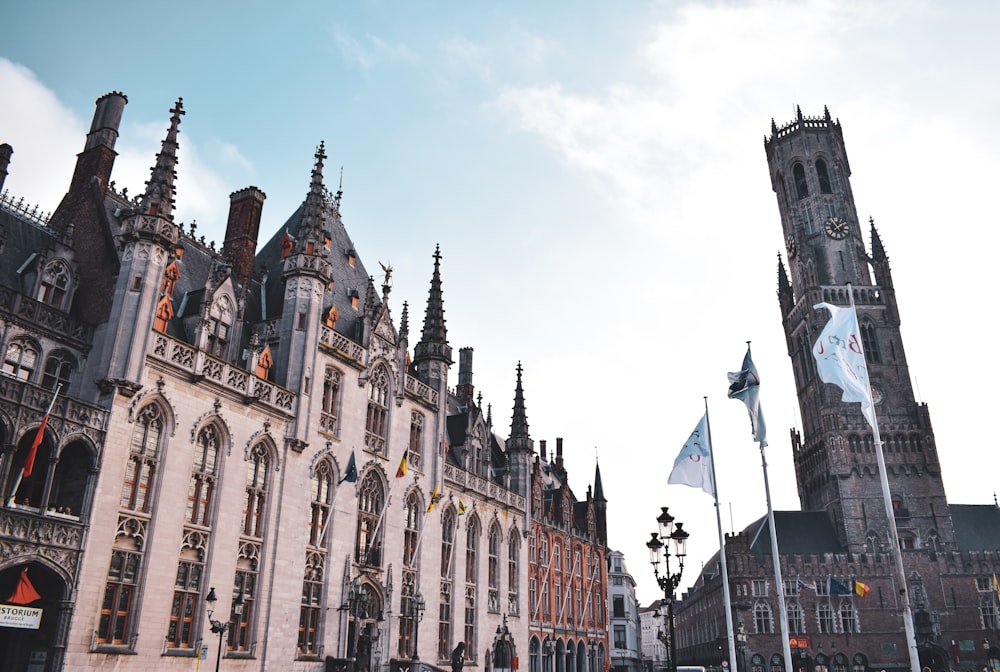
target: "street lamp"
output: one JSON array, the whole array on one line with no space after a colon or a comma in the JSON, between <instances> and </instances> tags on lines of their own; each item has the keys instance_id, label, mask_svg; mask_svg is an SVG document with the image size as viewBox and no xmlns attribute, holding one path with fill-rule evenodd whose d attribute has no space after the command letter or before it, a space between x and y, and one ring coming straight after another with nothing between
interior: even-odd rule
<instances>
[{"instance_id":1,"label":"street lamp","mask_svg":"<svg viewBox=\"0 0 1000 672\"><path fill-rule=\"evenodd\" d=\"M418 589L410 600L411 617L413 625L413 647L412 660L419 661L418 635L419 631L419 624L423 617L426 606L426 601Z\"/></svg>"},{"instance_id":2,"label":"street lamp","mask_svg":"<svg viewBox=\"0 0 1000 672\"><path fill-rule=\"evenodd\" d=\"M651 538L646 545L650 552L650 559L657 582L664 593L664 598L668 606L669 632L669 653L668 668L669 672L676 672L676 645L674 607L675 593L680 583L686 555L686 545L689 535L668 511L668 507L661 507L661 513L657 518L659 531L652 533ZM664 553L665 542L674 541L674 554L678 562L677 573L670 572L670 554L669 549ZM659 570L662 561L663 573Z\"/></svg>"},{"instance_id":3,"label":"street lamp","mask_svg":"<svg viewBox=\"0 0 1000 672\"><path fill-rule=\"evenodd\" d=\"M208 606L207 615L211 632L219 635L219 642L217 654L216 668L216 672L220 670L221 654L224 644L223 640L226 632L230 630L234 623L237 623L242 615L244 604L244 600L242 592L238 593L233 605L230 620L224 622L212 618L217 598L213 587L211 587L209 593L206 597L206 602Z\"/></svg>"}]
</instances>

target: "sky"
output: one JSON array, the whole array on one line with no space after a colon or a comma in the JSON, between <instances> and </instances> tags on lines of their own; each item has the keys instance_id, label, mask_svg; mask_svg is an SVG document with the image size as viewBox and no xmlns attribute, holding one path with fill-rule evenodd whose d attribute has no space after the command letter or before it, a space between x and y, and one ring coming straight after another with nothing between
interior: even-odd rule
<instances>
[{"instance_id":1,"label":"sky","mask_svg":"<svg viewBox=\"0 0 1000 672\"><path fill-rule=\"evenodd\" d=\"M990 296L998 244L995 181L1000 172L999 4L986 0L824 0L461 2L175 2L163 4L13 1L0 10L0 139L14 148L6 190L51 212L65 191L99 96L116 89L128 95L113 179L134 194L142 191L177 97L183 97L175 218L221 244L231 192L254 184L266 193L261 239L277 231L307 194L315 148L325 141L327 187L343 187L342 217L367 268L394 267L390 307L398 322L404 300L410 305L411 331L421 323L438 243L450 345L475 348L474 385L492 409L495 429L507 436L520 361L531 437L553 448L561 436L571 487L582 500L599 462L609 509L609 545L624 553L643 605L660 596L644 546L663 505L691 532L684 589L720 545L714 500L698 489L665 483L674 459L707 407L710 415L723 532L739 530L767 513L762 463L743 403L727 399L727 372L738 370L750 340L768 426L767 471L774 510L799 509L788 429L801 426L775 289L783 238L763 145L772 125L829 111L843 126L858 214L875 221L891 262L907 358L918 401L928 402L950 503L992 504L1000 465L992 429L996 309Z\"/></svg>"}]
</instances>

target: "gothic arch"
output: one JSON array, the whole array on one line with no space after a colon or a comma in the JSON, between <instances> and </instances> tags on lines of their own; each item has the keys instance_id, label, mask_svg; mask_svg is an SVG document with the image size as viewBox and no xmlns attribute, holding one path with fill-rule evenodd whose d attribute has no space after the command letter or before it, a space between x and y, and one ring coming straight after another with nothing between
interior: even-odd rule
<instances>
[{"instance_id":1,"label":"gothic arch","mask_svg":"<svg viewBox=\"0 0 1000 672\"><path fill-rule=\"evenodd\" d=\"M163 393L162 386L157 386L162 388L155 391L151 390L135 396L129 410L128 423L134 423L142 408L150 404L155 404L158 406L163 418L164 424L163 431L164 435L172 438L175 434L176 430L176 419L172 404L165 394Z\"/></svg>"},{"instance_id":2,"label":"gothic arch","mask_svg":"<svg viewBox=\"0 0 1000 672\"><path fill-rule=\"evenodd\" d=\"M259 444L264 444L275 472L279 472L281 467L280 453L277 448L277 443L270 431L270 423L265 421L264 428L255 432L248 440L244 447L244 460L248 461L255 446Z\"/></svg>"}]
</instances>

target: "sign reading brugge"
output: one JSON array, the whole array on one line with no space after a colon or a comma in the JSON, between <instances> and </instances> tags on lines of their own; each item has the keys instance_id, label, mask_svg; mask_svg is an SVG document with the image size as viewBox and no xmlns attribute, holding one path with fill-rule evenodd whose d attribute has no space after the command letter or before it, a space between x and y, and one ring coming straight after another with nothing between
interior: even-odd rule
<instances>
[{"instance_id":1,"label":"sign reading brugge","mask_svg":"<svg viewBox=\"0 0 1000 672\"><path fill-rule=\"evenodd\" d=\"M38 629L39 627L43 609L16 605L0 604L0 627L6 627L24 629Z\"/></svg>"}]
</instances>

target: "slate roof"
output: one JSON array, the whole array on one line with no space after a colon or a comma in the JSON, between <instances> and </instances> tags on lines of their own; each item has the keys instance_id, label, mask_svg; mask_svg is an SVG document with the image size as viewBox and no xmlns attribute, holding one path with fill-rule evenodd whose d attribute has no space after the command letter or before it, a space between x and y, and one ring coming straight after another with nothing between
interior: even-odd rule
<instances>
[{"instance_id":1,"label":"slate roof","mask_svg":"<svg viewBox=\"0 0 1000 672\"><path fill-rule=\"evenodd\" d=\"M824 512L792 511L774 511L775 525L778 531L778 549L780 555L839 553L845 553L846 549L840 543L830 517ZM758 556L771 555L771 540L769 519L765 516L749 526L747 530L755 530L750 550Z\"/></svg>"},{"instance_id":2,"label":"slate roof","mask_svg":"<svg viewBox=\"0 0 1000 672\"><path fill-rule=\"evenodd\" d=\"M1000 509L995 505L962 505L950 504L949 508L952 518L957 543L960 551L1000 550Z\"/></svg>"}]
</instances>

